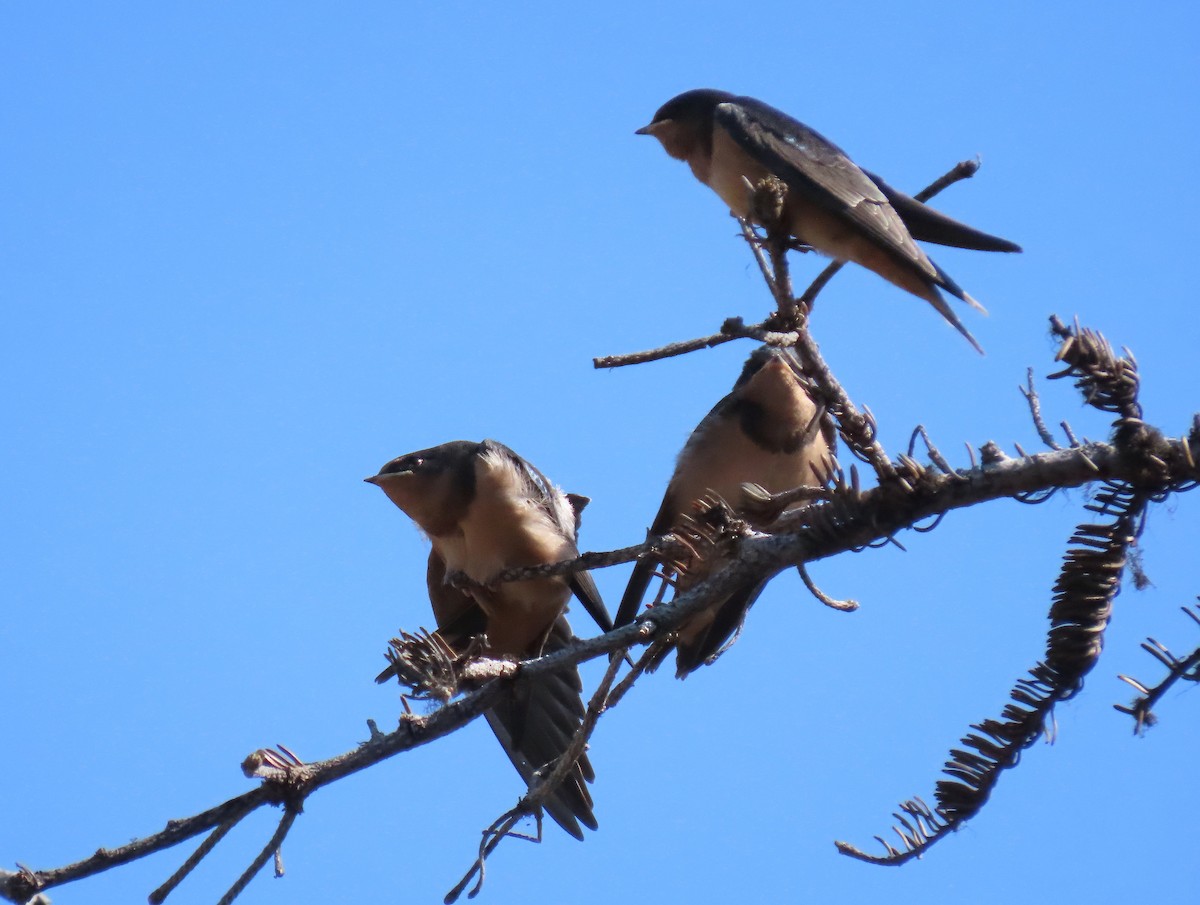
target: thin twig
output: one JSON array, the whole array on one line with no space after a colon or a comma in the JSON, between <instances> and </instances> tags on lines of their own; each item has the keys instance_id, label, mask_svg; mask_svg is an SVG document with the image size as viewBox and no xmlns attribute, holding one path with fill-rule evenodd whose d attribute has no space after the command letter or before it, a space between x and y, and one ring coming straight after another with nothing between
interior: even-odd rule
<instances>
[{"instance_id":1,"label":"thin twig","mask_svg":"<svg viewBox=\"0 0 1200 905\"><path fill-rule=\"evenodd\" d=\"M789 267L786 256L788 235L786 224L777 224L767 230L765 237L759 235L750 220L734 215L739 224L743 236L752 252L761 273L776 303L777 311L767 322L784 326L789 332L798 328L797 316L798 306L793 293Z\"/></svg>"},{"instance_id":2,"label":"thin twig","mask_svg":"<svg viewBox=\"0 0 1200 905\"><path fill-rule=\"evenodd\" d=\"M13 875L0 884L0 895L14 902L24 902L38 891L82 879L171 847L199 834L228 822L236 823L262 805L275 802L277 795L272 785L264 783L258 787L191 817L169 821L164 830L115 848L100 848L87 858L58 868L30 872L28 881L21 875Z\"/></svg>"},{"instance_id":3,"label":"thin twig","mask_svg":"<svg viewBox=\"0 0 1200 905\"><path fill-rule=\"evenodd\" d=\"M910 438L908 453L911 457L915 450L915 441L918 436L924 441L930 459L943 473L948 474L955 473L953 469L932 441L923 425L918 425L914 430Z\"/></svg>"},{"instance_id":4,"label":"thin twig","mask_svg":"<svg viewBox=\"0 0 1200 905\"><path fill-rule=\"evenodd\" d=\"M1146 727L1155 725L1156 720L1152 709L1171 686L1181 679L1200 680L1196 672L1200 664L1200 646L1183 658L1176 658L1162 645L1151 638L1140 646L1156 657L1168 670L1167 676L1151 689L1124 674L1117 676L1141 693L1130 705L1115 704L1113 708L1135 718L1134 732L1139 735L1143 734ZM1200 625L1200 619L1189 607L1181 607L1182 611Z\"/></svg>"},{"instance_id":5,"label":"thin twig","mask_svg":"<svg viewBox=\"0 0 1200 905\"><path fill-rule=\"evenodd\" d=\"M538 838L540 842L540 816L543 804L575 767L586 748L607 699L615 677L623 662L623 657L613 657L589 702L583 719L564 752L558 757L552 770L545 777L536 778L518 804L495 821L485 832L477 857L461 880L446 895L443 900L448 905L456 901L473 876L479 876L467 897L474 898L481 890L485 877L486 860L504 838L508 837L517 821L530 814L538 816L539 822Z\"/></svg>"},{"instance_id":6,"label":"thin twig","mask_svg":"<svg viewBox=\"0 0 1200 905\"><path fill-rule=\"evenodd\" d=\"M610 710L617 705L653 660L657 653L656 648L652 645L647 647L631 669L621 681L608 696L604 704L605 711Z\"/></svg>"},{"instance_id":7,"label":"thin twig","mask_svg":"<svg viewBox=\"0 0 1200 905\"><path fill-rule=\"evenodd\" d=\"M961 161L945 174L914 195L914 199L923 203L929 200L947 188L955 183L974 176L981 167L981 159L977 157L972 159Z\"/></svg>"},{"instance_id":8,"label":"thin twig","mask_svg":"<svg viewBox=\"0 0 1200 905\"><path fill-rule=\"evenodd\" d=\"M193 853L167 881L149 895L148 900L152 905L160 905L169 895L211 851L215 846L242 818L228 820L220 825L208 836L202 842Z\"/></svg>"},{"instance_id":9,"label":"thin twig","mask_svg":"<svg viewBox=\"0 0 1200 905\"><path fill-rule=\"evenodd\" d=\"M837 421L843 438L857 452L874 468L881 484L897 478L895 469L882 446L875 437L872 420L859 412L821 355L817 344L807 331L800 331L797 337L796 348L804 364L805 370L814 381L825 405Z\"/></svg>"},{"instance_id":10,"label":"thin twig","mask_svg":"<svg viewBox=\"0 0 1200 905\"><path fill-rule=\"evenodd\" d=\"M777 340L797 327L797 305L802 313L810 311L817 295L843 265L836 261L827 266L797 300L794 295L785 252L791 239L779 223L769 230L765 239L759 237L750 223L739 218L741 229L777 305L777 315L760 324L738 329L726 329L734 324L741 324L740 318L727 321L720 332L705 337L673 343L655 349L625 354L596 357L592 362L596 369L613 368L665 359L716 346L737 338L753 338L765 343L779 345L788 344ZM923 203L956 182L974 175L980 165L978 160L960 162L913 197ZM765 256L762 250L764 244L768 250Z\"/></svg>"},{"instance_id":11,"label":"thin twig","mask_svg":"<svg viewBox=\"0 0 1200 905\"><path fill-rule=\"evenodd\" d=\"M845 262L835 260L826 266L816 278L809 285L799 299L800 307L811 314L817 296L832 279L845 266Z\"/></svg>"},{"instance_id":12,"label":"thin twig","mask_svg":"<svg viewBox=\"0 0 1200 905\"><path fill-rule=\"evenodd\" d=\"M619 355L601 356L593 359L593 366L597 369L613 368L644 363L678 356L702 349L715 347L740 337L723 333L717 333L706 337L673 343L655 349Z\"/></svg>"},{"instance_id":13,"label":"thin twig","mask_svg":"<svg viewBox=\"0 0 1200 905\"><path fill-rule=\"evenodd\" d=\"M594 638L577 641L559 651L519 665L524 676L533 677L664 637L685 619L754 578L766 578L785 568L857 549L942 513L997 499L1057 487L1077 487L1097 481L1139 481L1143 493L1164 493L1195 482L1195 470L1180 448L1185 440L1157 437L1151 450L1167 467L1148 482L1142 456L1131 456L1117 444L1103 443L1035 455L1026 461L991 455L978 467L951 475L928 474L918 495L899 498L886 487L849 494L835 506L817 505L785 512L772 527L774 533L744 538L738 559L669 604L661 604L632 624ZM99 850L80 862L53 869L0 875L0 896L22 903L41 890L83 878L170 847L268 804L303 800L322 787L397 754L424 745L460 728L493 706L505 687L501 682L488 682L483 687L426 715L404 717L395 731L374 737L344 754L284 771L260 768L266 777L260 786L193 817L171 821L163 831L117 848ZM570 571L572 563L563 563L562 571Z\"/></svg>"},{"instance_id":14,"label":"thin twig","mask_svg":"<svg viewBox=\"0 0 1200 905\"><path fill-rule=\"evenodd\" d=\"M1040 438L1047 447L1053 450L1058 450L1062 448L1055 440L1043 421L1040 404L1040 400L1034 385L1034 370L1031 366L1027 371L1027 387L1019 387L1020 391L1027 401L1034 424Z\"/></svg>"},{"instance_id":15,"label":"thin twig","mask_svg":"<svg viewBox=\"0 0 1200 905\"><path fill-rule=\"evenodd\" d=\"M814 597L823 604L833 609L843 612L853 612L859 608L859 603L852 599L841 600L833 598L827 595L813 582L804 565L800 564L796 568L805 586Z\"/></svg>"},{"instance_id":16,"label":"thin twig","mask_svg":"<svg viewBox=\"0 0 1200 905\"><path fill-rule=\"evenodd\" d=\"M240 894L254 877L281 846L299 813L298 809L291 807L287 807L272 837L243 873L224 895L219 899L217 905L230 905Z\"/></svg>"},{"instance_id":17,"label":"thin twig","mask_svg":"<svg viewBox=\"0 0 1200 905\"><path fill-rule=\"evenodd\" d=\"M453 587L466 590L482 590L512 581L556 576L581 571L607 567L635 561L649 551L670 553L675 542L671 534L648 538L642 543L610 551L586 552L576 558L531 566L515 567L503 570L491 579L487 585L475 581L461 571L453 571L446 575L446 583Z\"/></svg>"},{"instance_id":18,"label":"thin twig","mask_svg":"<svg viewBox=\"0 0 1200 905\"><path fill-rule=\"evenodd\" d=\"M671 344L655 349L622 355L606 356L593 359L594 369L621 367L674 357L705 348L713 347L735 339L746 338L768 345L781 346L790 346L794 344L794 333L776 330L774 321L769 320L756 324L746 325L742 318L735 317L724 320L719 332L709 336Z\"/></svg>"}]
</instances>

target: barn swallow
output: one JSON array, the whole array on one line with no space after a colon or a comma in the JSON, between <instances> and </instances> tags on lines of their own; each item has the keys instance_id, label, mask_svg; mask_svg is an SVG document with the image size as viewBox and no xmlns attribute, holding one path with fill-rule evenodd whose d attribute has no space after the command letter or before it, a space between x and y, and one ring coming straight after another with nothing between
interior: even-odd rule
<instances>
[{"instance_id":1,"label":"barn swallow","mask_svg":"<svg viewBox=\"0 0 1200 905\"><path fill-rule=\"evenodd\" d=\"M835 437L830 419L815 401L794 351L764 346L752 352L731 392L717 403L694 430L680 454L660 508L649 531L654 535L670 532L695 501L711 491L737 509L745 482L757 484L773 494L803 485L825 485L834 465ZM677 629L677 675L681 678L715 658L740 626L766 582L761 581L745 587L691 617ZM638 611L658 562L651 558L641 558L635 566L614 620L617 627L632 622ZM687 591L696 581L685 573L676 578L676 593ZM800 500L788 508L805 505Z\"/></svg>"},{"instance_id":2,"label":"barn swallow","mask_svg":"<svg viewBox=\"0 0 1200 905\"><path fill-rule=\"evenodd\" d=\"M939 287L979 310L985 310L930 259L914 240L984 251L1020 252L1016 244L971 228L892 188L878 177L857 167L839 147L797 120L758 100L712 89L697 89L675 96L655 113L652 122L635 133L655 136L670 156L687 162L696 178L717 193L736 215L751 220L751 187L773 174L788 187L783 217L796 241L836 259L855 262L930 304L980 351L979 345L939 293Z\"/></svg>"},{"instance_id":3,"label":"barn swallow","mask_svg":"<svg viewBox=\"0 0 1200 905\"><path fill-rule=\"evenodd\" d=\"M455 441L393 459L366 481L379 486L396 505L412 518L432 542L425 579L439 632L457 653L464 652L473 638L485 633L491 654L526 660L561 648L575 639L563 614L572 591L605 632L613 626L593 580L587 571L490 585L492 579L505 569L551 563L576 557L579 515L587 498L564 494L531 464L501 443L486 439L481 442ZM574 666L537 679L517 679L505 696L486 716L500 743L527 784L565 750L583 718L582 683ZM544 804L548 813L565 831L582 840L581 825L597 829L587 785L595 775L585 755ZM462 572L476 584L464 590L445 583L450 572Z\"/></svg>"}]
</instances>

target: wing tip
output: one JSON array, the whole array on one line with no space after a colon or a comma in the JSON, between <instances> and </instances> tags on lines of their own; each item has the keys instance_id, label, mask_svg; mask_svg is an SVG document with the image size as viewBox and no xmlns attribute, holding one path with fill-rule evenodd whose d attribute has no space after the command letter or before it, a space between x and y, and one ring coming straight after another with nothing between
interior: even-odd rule
<instances>
[{"instance_id":1,"label":"wing tip","mask_svg":"<svg viewBox=\"0 0 1200 905\"><path fill-rule=\"evenodd\" d=\"M962 300L975 310L984 315L984 316L988 316L989 313L985 307L970 295L964 291L961 296Z\"/></svg>"},{"instance_id":2,"label":"wing tip","mask_svg":"<svg viewBox=\"0 0 1200 905\"><path fill-rule=\"evenodd\" d=\"M935 286L929 285L930 293L925 298L945 320L959 332L972 346L981 355L986 354L980 344L956 315L937 290ZM965 293L960 290L954 295L983 311L982 307Z\"/></svg>"}]
</instances>

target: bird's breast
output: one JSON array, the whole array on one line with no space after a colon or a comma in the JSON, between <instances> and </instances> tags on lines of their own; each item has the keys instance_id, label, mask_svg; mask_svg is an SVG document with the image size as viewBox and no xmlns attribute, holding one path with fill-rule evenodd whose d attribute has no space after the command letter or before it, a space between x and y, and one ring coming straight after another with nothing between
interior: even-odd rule
<instances>
[{"instance_id":1,"label":"bird's breast","mask_svg":"<svg viewBox=\"0 0 1200 905\"><path fill-rule=\"evenodd\" d=\"M461 571L479 585L489 585L499 573L511 568L555 562L577 555L572 541L564 535L538 500L531 498L519 474L507 469L493 469L477 473L477 493L454 534L434 540L450 572ZM518 655L529 653L529 646L540 638L565 607L570 592L567 582L560 576L502 583L490 589L481 588L470 591L488 617L488 638L496 652Z\"/></svg>"},{"instance_id":2,"label":"bird's breast","mask_svg":"<svg viewBox=\"0 0 1200 905\"><path fill-rule=\"evenodd\" d=\"M696 500L712 490L736 508L741 500L741 484L757 483L773 494L803 485L818 484L811 464L821 465L828 454L828 447L820 437L810 445L790 453L770 451L753 442L733 419L724 419L711 426L700 441L689 445L681 455L675 478L669 491L681 514Z\"/></svg>"},{"instance_id":3,"label":"bird's breast","mask_svg":"<svg viewBox=\"0 0 1200 905\"><path fill-rule=\"evenodd\" d=\"M771 174L764 166L755 160L733 141L723 129L716 128L713 135L712 154L708 161L699 161L703 166L703 175L693 160L689 159L694 175L716 192L735 214L744 218L749 216L749 200L752 187Z\"/></svg>"}]
</instances>

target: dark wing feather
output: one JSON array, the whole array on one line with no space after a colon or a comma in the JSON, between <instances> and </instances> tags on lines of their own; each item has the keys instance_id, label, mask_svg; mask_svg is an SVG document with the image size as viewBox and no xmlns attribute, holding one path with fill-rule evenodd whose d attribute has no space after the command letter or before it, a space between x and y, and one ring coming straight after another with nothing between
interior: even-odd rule
<instances>
[{"instance_id":1,"label":"dark wing feather","mask_svg":"<svg viewBox=\"0 0 1200 905\"><path fill-rule=\"evenodd\" d=\"M456 651L460 651L471 638L485 633L487 629L486 615L475 599L468 592L445 583L446 565L441 556L431 548L427 564L427 588L439 633Z\"/></svg>"},{"instance_id":2,"label":"dark wing feather","mask_svg":"<svg viewBox=\"0 0 1200 905\"><path fill-rule=\"evenodd\" d=\"M974 250L1000 252L1022 252L1021 247L1015 243L976 229L956 220L894 188L877 175L864 169L865 175L869 177L888 199L914 239L942 245Z\"/></svg>"},{"instance_id":3,"label":"dark wing feather","mask_svg":"<svg viewBox=\"0 0 1200 905\"><path fill-rule=\"evenodd\" d=\"M769 105L750 97L740 97L716 107L715 120L740 147L807 200L851 221L877 245L923 267L924 256L884 193L841 149L819 133Z\"/></svg>"},{"instance_id":4,"label":"dark wing feather","mask_svg":"<svg viewBox=\"0 0 1200 905\"><path fill-rule=\"evenodd\" d=\"M586 571L572 572L569 582L570 589L596 623L602 632L609 632L614 626L614 621L609 614L596 585L590 573Z\"/></svg>"},{"instance_id":5,"label":"dark wing feather","mask_svg":"<svg viewBox=\"0 0 1200 905\"><path fill-rule=\"evenodd\" d=\"M617 628L634 621L655 571L661 564L658 559L648 556L644 556L638 559L622 597L614 623ZM656 536L671 532L680 516L679 506L692 502L675 500L672 495L671 490L674 480L674 474L649 531L650 536ZM722 410L729 405L736 393L732 391L716 403L690 435L677 459L677 465L686 459L690 447L702 437L714 419L721 417Z\"/></svg>"},{"instance_id":6,"label":"dark wing feather","mask_svg":"<svg viewBox=\"0 0 1200 905\"><path fill-rule=\"evenodd\" d=\"M653 557L643 555L635 564L617 608L617 618L612 620L619 628L632 622L641 608L655 570L659 568L660 560ZM671 479L649 532L652 537L670 532L682 514L679 510L680 505L689 505L691 499L674 499L671 494L671 487L674 483L674 474ZM713 420L720 417L723 410L730 405L737 393L736 388L711 407L691 433L676 461L676 472L688 455L690 446L699 442ZM737 382L742 382L744 375Z\"/></svg>"},{"instance_id":7,"label":"dark wing feather","mask_svg":"<svg viewBox=\"0 0 1200 905\"><path fill-rule=\"evenodd\" d=\"M549 675L530 680L518 678L504 698L485 714L488 722L514 766L528 785L533 781L535 773L551 765L563 753L583 719L582 685L577 668L571 666ZM598 825L593 812L593 802L586 784L594 779L594 772L587 757L583 755L561 784L546 800L545 809L566 832L578 839L584 838L580 824L594 830ZM552 628L544 649L546 653L560 649L575 639L564 617L559 617Z\"/></svg>"},{"instance_id":8,"label":"dark wing feather","mask_svg":"<svg viewBox=\"0 0 1200 905\"><path fill-rule=\"evenodd\" d=\"M641 606L654 573L661 564L659 560L647 554L637 560L619 605L614 622L617 628L633 622ZM656 536L669 532L673 527L678 515L669 487L649 531L650 536Z\"/></svg>"},{"instance_id":9,"label":"dark wing feather","mask_svg":"<svg viewBox=\"0 0 1200 905\"><path fill-rule=\"evenodd\" d=\"M690 644L677 644L677 678L683 678L701 666L715 658L740 628L750 608L760 595L766 585L766 581L758 581L735 591L722 603L704 635Z\"/></svg>"}]
</instances>

